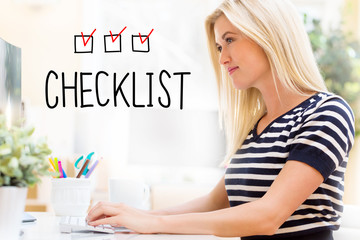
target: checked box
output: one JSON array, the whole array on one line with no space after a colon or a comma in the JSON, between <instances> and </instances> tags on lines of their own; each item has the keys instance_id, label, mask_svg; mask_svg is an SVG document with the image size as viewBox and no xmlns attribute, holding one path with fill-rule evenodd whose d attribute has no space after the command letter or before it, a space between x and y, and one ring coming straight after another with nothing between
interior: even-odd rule
<instances>
[{"instance_id":1,"label":"checked box","mask_svg":"<svg viewBox=\"0 0 360 240\"><path fill-rule=\"evenodd\" d=\"M153 31L155 29L152 29L148 35L141 35L139 32L139 35L132 35L132 51L135 52L149 52L150 50L149 37Z\"/></svg>"},{"instance_id":2,"label":"checked box","mask_svg":"<svg viewBox=\"0 0 360 240\"><path fill-rule=\"evenodd\" d=\"M106 53L121 52L121 36L119 36L114 40L112 35L104 35L104 48Z\"/></svg>"},{"instance_id":3,"label":"checked box","mask_svg":"<svg viewBox=\"0 0 360 240\"><path fill-rule=\"evenodd\" d=\"M93 53L93 37L89 35L84 35L84 37L89 37L89 42L88 42L85 44L84 44L82 35L75 35L74 38L74 45L75 49L74 53Z\"/></svg>"},{"instance_id":4,"label":"checked box","mask_svg":"<svg viewBox=\"0 0 360 240\"><path fill-rule=\"evenodd\" d=\"M93 53L93 36L92 36L96 30L95 28L91 34L92 35L84 35L82 31L81 34L82 35L74 35L74 45L75 53Z\"/></svg>"},{"instance_id":5,"label":"checked box","mask_svg":"<svg viewBox=\"0 0 360 240\"><path fill-rule=\"evenodd\" d=\"M132 35L132 51L135 52L149 52L150 50L150 48L149 39L146 39L143 43L141 40L140 35ZM142 38L148 37L145 35L141 35Z\"/></svg>"},{"instance_id":6,"label":"checked box","mask_svg":"<svg viewBox=\"0 0 360 240\"><path fill-rule=\"evenodd\" d=\"M110 35L104 35L104 44L105 52L121 52L121 34L127 27L126 25L120 32L120 33L115 36L113 35L111 31L109 31Z\"/></svg>"}]
</instances>

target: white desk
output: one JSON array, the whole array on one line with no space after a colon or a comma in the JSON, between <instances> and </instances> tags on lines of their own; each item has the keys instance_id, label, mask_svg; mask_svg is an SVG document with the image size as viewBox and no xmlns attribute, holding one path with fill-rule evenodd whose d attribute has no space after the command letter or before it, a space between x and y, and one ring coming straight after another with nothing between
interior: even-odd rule
<instances>
[{"instance_id":1,"label":"white desk","mask_svg":"<svg viewBox=\"0 0 360 240\"><path fill-rule=\"evenodd\" d=\"M218 240L223 239L214 236L208 235L170 235L156 234L152 235L138 234L123 234L119 233L115 234L85 233L73 233L69 234L65 233L61 233L59 229L59 225L60 217L57 217L50 213L38 212L31 212L30 214L37 218L37 221L32 223L22 223L22 229L23 233L20 239L23 240L74 240L79 239L102 240L125 240L129 239L134 240Z\"/></svg>"}]
</instances>

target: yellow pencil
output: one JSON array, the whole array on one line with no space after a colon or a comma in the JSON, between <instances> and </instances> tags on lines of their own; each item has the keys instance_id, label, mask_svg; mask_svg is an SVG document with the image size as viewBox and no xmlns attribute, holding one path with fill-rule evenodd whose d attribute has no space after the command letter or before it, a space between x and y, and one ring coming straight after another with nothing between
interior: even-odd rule
<instances>
[{"instance_id":1,"label":"yellow pencil","mask_svg":"<svg viewBox=\"0 0 360 240\"><path fill-rule=\"evenodd\" d=\"M53 162L51 158L49 158L49 161L54 170L56 170L56 169Z\"/></svg>"}]
</instances>

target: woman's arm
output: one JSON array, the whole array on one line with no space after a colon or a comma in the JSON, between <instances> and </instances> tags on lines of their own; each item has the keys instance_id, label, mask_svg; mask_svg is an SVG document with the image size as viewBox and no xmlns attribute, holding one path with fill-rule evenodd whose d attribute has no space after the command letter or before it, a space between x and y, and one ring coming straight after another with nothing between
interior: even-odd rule
<instances>
[{"instance_id":1,"label":"woman's arm","mask_svg":"<svg viewBox=\"0 0 360 240\"><path fill-rule=\"evenodd\" d=\"M227 237L259 235L273 235L277 230L291 215L319 186L323 181L322 175L316 170L310 166L304 163L296 161L288 161L265 195L261 199L234 207L205 213L177 215L173 216L163 216L159 218L154 230L157 232L176 233L195 234L201 233Z\"/></svg>"},{"instance_id":2,"label":"woman's arm","mask_svg":"<svg viewBox=\"0 0 360 240\"><path fill-rule=\"evenodd\" d=\"M164 209L154 210L147 212L155 215L169 215L180 214L200 212L207 212L225 208L229 207L229 203L225 187L224 177L223 176L214 189L209 193L203 196L190 201L180 205Z\"/></svg>"},{"instance_id":3,"label":"woman's arm","mask_svg":"<svg viewBox=\"0 0 360 240\"><path fill-rule=\"evenodd\" d=\"M122 204L114 206L110 206L103 203L96 206L90 211L87 219L91 225L107 224L124 226L137 232L144 233L169 233L192 234L208 234L227 237L239 236L262 235L272 235L286 220L319 186L323 180L322 175L315 169L304 163L296 161L288 161L275 180L269 190L261 199L232 208L228 208L207 212L192 213L173 215L159 216L144 213L129 207Z\"/></svg>"}]
</instances>

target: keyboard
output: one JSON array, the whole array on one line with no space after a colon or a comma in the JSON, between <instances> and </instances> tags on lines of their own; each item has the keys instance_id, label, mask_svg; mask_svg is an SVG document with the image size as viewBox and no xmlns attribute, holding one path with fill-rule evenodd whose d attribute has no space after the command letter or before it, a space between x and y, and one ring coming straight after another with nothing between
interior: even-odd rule
<instances>
[{"instance_id":1,"label":"keyboard","mask_svg":"<svg viewBox=\"0 0 360 240\"><path fill-rule=\"evenodd\" d=\"M79 232L94 232L105 233L126 232L132 232L132 231L124 227L113 227L110 225L102 225L94 226L88 225L85 219L85 217L63 216L62 215L60 222L60 232L64 233Z\"/></svg>"}]
</instances>

